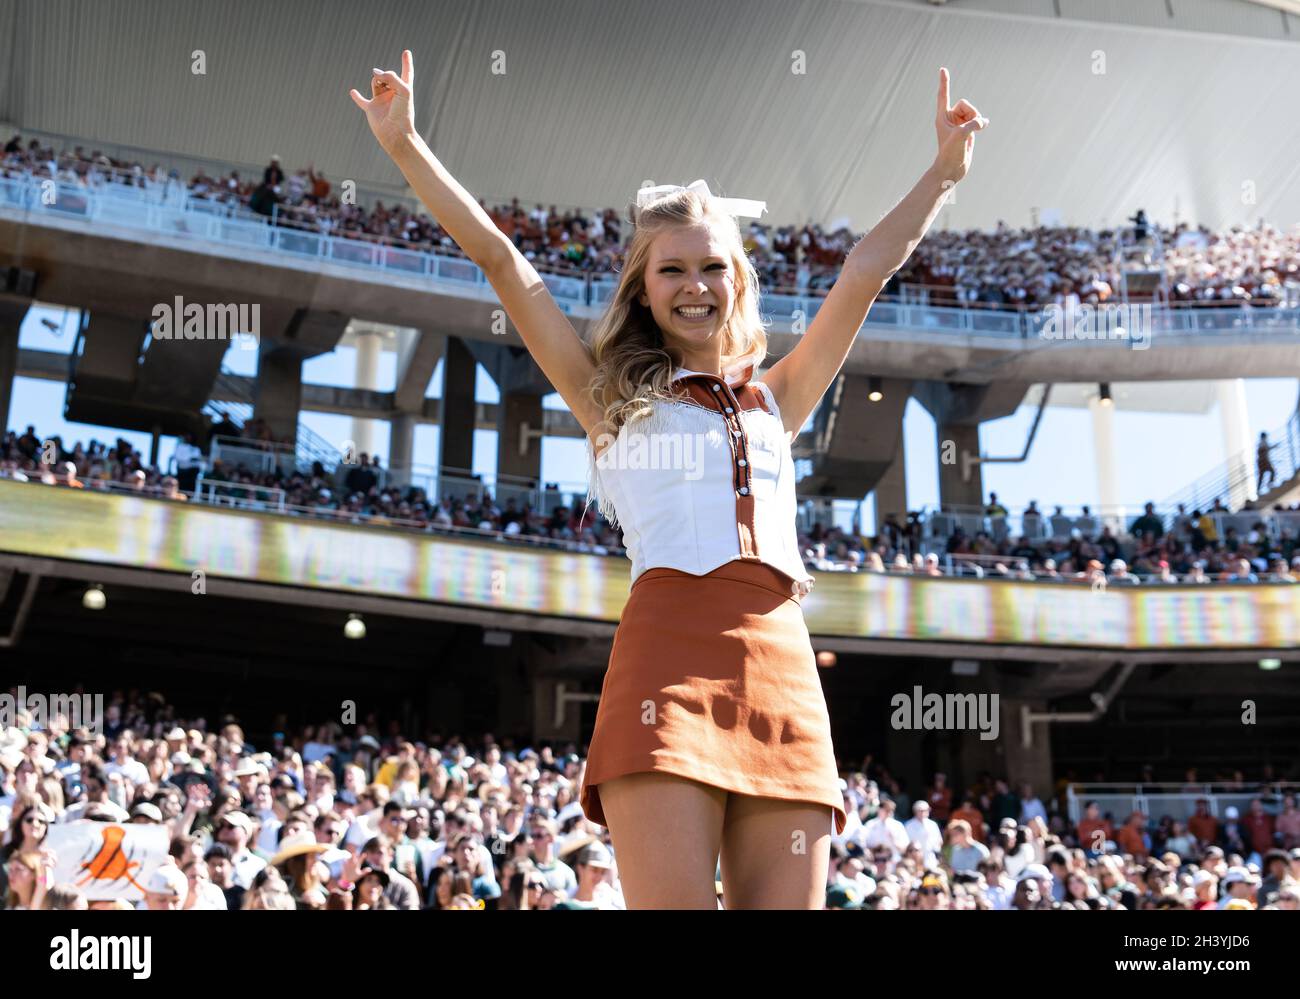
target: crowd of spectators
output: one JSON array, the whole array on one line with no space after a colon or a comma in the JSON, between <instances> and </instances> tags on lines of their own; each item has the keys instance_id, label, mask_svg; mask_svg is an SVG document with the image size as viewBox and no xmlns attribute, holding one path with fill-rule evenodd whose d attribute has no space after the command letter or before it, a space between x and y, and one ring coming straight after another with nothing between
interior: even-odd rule
<instances>
[{"instance_id":1,"label":"crowd of spectators","mask_svg":"<svg viewBox=\"0 0 1300 999\"><path fill-rule=\"evenodd\" d=\"M867 537L818 522L796 533L808 569L936 576L955 575L1106 585L1300 582L1300 539L1289 526L1273 533L1261 518L1244 535L1229 525L1220 537L1217 516L1230 512L1217 500L1206 511L1179 509L1170 519L1158 515L1151 504L1118 535L1085 507L1069 531L1055 534L1042 525L1061 518L1060 506L1047 518L1032 502L1021 517L1022 534L1009 532L1007 511L992 493L980 529L970 533L958 523L945 540L932 538L924 513L910 513L905 524L889 513L877 537ZM623 556L622 534L591 506L550 502L545 513L511 497L499 503L488 488L450 489L437 501L419 486L386 484L380 457L361 453L356 464L329 473L317 462L310 471L251 470L244 465L204 460L206 485L196 492L199 465L162 472L125 439L67 446L58 436L42 439L30 425L22 434L10 430L0 441L0 476L74 488L126 490L177 501L200 500L264 511L276 510L344 523L402 527L416 530L488 532L506 539L558 544L582 553ZM198 462L208 449L185 438L177 450L190 449ZM545 490L560 499L556 484L545 483Z\"/></svg>"},{"instance_id":2,"label":"crowd of spectators","mask_svg":"<svg viewBox=\"0 0 1300 999\"><path fill-rule=\"evenodd\" d=\"M1096 306L1114 300L1122 284L1117 259L1121 230L1096 230L1074 227L1011 228L1000 222L993 230L931 230L890 283L925 287L929 304L1040 308L1069 301ZM1146 265L1163 272L1170 303L1245 303L1268 306L1284 303L1300 288L1300 224L1284 232L1262 220L1255 228L1236 224L1220 232L1180 223L1171 229L1160 227L1160 250ZM1134 230L1123 230L1133 240ZM1150 232L1145 239L1154 246Z\"/></svg>"},{"instance_id":3,"label":"crowd of spectators","mask_svg":"<svg viewBox=\"0 0 1300 999\"><path fill-rule=\"evenodd\" d=\"M127 900L89 900L77 885L52 880L60 857L46 840L55 824L85 821L160 825L166 827L170 856L147 876L139 909L626 909L608 831L584 817L577 801L585 762L574 745L522 747L487 734L471 745L458 736L412 739L373 716L347 728L331 721L290 731L284 714L256 745L232 715L210 728L205 718L182 718L160 693L132 690L107 697L101 726L73 729L59 714L37 727L23 710L0 733L0 904L9 908L132 908ZM1227 780L1253 797L1244 815L1230 805L1216 818L1203 798L1186 822L1135 813L1113 817L1090 802L1076 823L1065 806L1073 774L1059 781L1045 803L1028 783L1013 791L1005 780L983 772L958 796L941 773L912 797L883 765L869 756L840 780L849 825L834 838L826 888L826 908L921 909L1119 909L1300 908L1300 815L1294 796L1268 772L1253 793L1239 772ZM1203 788L1190 771L1186 791Z\"/></svg>"},{"instance_id":4,"label":"crowd of spectators","mask_svg":"<svg viewBox=\"0 0 1300 999\"><path fill-rule=\"evenodd\" d=\"M61 151L15 134L5 146L0 168L5 176L31 174L85 187L123 184L156 192L161 200L189 197L241 207L289 227L403 248L463 256L447 232L421 209L390 199L365 206L311 165L288 172L276 155L260 173L227 169L213 176L201 168L186 181L177 170L117 158L80 146ZM932 230L887 285L883 297L896 297L914 285L930 304L1034 309L1074 301L1096 305L1112 300L1121 286L1116 254L1121 230L1039 225L1022 230L999 222L993 230ZM1300 224L1285 232L1261 220L1255 228L1237 225L1220 232L1181 223L1170 229L1150 225L1139 212L1140 224L1123 232L1140 234L1151 247L1158 229L1162 255L1149 265L1163 270L1171 303L1229 302L1274 305L1293 298L1300 289ZM539 204L529 211L514 197L508 204L481 207L540 271L583 276L614 273L621 269L625 229L615 208L561 210ZM752 221L743 228L744 243L766 292L823 296L832 286L847 253L862 235L842 226L832 231L816 223L776 227Z\"/></svg>"},{"instance_id":5,"label":"crowd of spectators","mask_svg":"<svg viewBox=\"0 0 1300 999\"><path fill-rule=\"evenodd\" d=\"M1117 533L1084 506L1080 517L1066 518L1057 506L1050 518L1073 525L1061 533L1045 528L1048 520L1033 501L1021 517L1022 534L1009 531L1008 512L992 493L983 516L972 518L982 526L974 531L962 526L961 518L938 514L954 523L949 534L935 538L931 530L941 523L936 515L912 512L902 524L895 514L886 514L878 537L865 539L836 527L815 526L809 534L800 536L808 568L823 571L860 571L905 575L957 575L1093 585L1123 585L1231 582L1300 582L1300 540L1292 526L1270 531L1263 514L1244 535L1230 525L1220 537L1218 516L1229 512L1218 499L1208 509L1188 512L1182 504L1169 519L1157 514L1152 504ZM1297 513L1300 503L1287 508L1277 505L1275 512Z\"/></svg>"},{"instance_id":6,"label":"crowd of spectators","mask_svg":"<svg viewBox=\"0 0 1300 999\"><path fill-rule=\"evenodd\" d=\"M440 500L433 500L418 486L383 485L383 469L378 456L359 454L357 465L341 466L331 475L317 462L310 471L254 471L242 464L228 468L220 459L209 463L205 474L214 484L199 491L182 489L178 476L160 470L126 440L120 438L112 445L98 441L68 446L57 436L42 440L29 425L22 435L10 430L0 442L0 476L74 488L123 490L182 502L197 499L267 511L278 509L282 498L286 512L344 523L405 527L417 530L491 532L504 538L556 543L581 553L622 555L621 536L592 506L584 509L556 503L546 515L510 498L498 505L488 489L449 490Z\"/></svg>"},{"instance_id":7,"label":"crowd of spectators","mask_svg":"<svg viewBox=\"0 0 1300 999\"><path fill-rule=\"evenodd\" d=\"M1073 775L1060 780L1045 804L1029 783L1012 790L1007 781L984 772L959 796L941 772L912 799L884 769L867 761L862 771L849 776L844 792L850 822L833 843L832 870L839 871L828 892L827 908L913 909L1300 909L1300 814L1294 793L1282 793L1270 777L1258 786L1244 817L1236 806L1225 806L1221 819L1210 813L1208 798L1199 798L1185 823L1165 814L1156 820L1138 810L1121 817L1102 812L1095 801L1087 802L1077 823L1068 818L1067 797ZM1250 791L1240 771L1223 781L1224 790ZM1196 795L1203 787L1190 770L1184 793Z\"/></svg>"}]
</instances>

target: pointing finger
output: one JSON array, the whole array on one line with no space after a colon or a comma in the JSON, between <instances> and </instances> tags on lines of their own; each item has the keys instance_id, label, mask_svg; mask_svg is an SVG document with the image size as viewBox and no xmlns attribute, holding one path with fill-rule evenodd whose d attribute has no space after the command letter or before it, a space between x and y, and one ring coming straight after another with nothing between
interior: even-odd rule
<instances>
[{"instance_id":1,"label":"pointing finger","mask_svg":"<svg viewBox=\"0 0 1300 999\"><path fill-rule=\"evenodd\" d=\"M949 109L949 75L946 67L941 67L939 73L938 108L938 113L942 116L946 116Z\"/></svg>"},{"instance_id":2,"label":"pointing finger","mask_svg":"<svg viewBox=\"0 0 1300 999\"><path fill-rule=\"evenodd\" d=\"M404 49L402 53L402 65L401 78L409 87L413 81L413 58L410 49Z\"/></svg>"}]
</instances>

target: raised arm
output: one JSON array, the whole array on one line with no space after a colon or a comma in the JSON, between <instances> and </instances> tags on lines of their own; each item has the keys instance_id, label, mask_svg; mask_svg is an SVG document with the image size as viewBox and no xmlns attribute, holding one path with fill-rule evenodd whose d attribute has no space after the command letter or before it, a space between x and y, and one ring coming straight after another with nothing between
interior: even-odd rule
<instances>
[{"instance_id":1,"label":"raised arm","mask_svg":"<svg viewBox=\"0 0 1300 999\"><path fill-rule=\"evenodd\" d=\"M976 133L988 123L966 99L950 107L948 70L940 69L938 104L935 122L938 144L936 159L908 194L850 251L835 283L798 345L762 377L775 396L787 431L796 436L842 366L855 337L873 303L890 278L904 264L931 225L949 191L967 174Z\"/></svg>"},{"instance_id":2,"label":"raised arm","mask_svg":"<svg viewBox=\"0 0 1300 999\"><path fill-rule=\"evenodd\" d=\"M365 113L372 132L431 214L472 261L481 267L535 361L588 433L600 422L601 414L583 390L590 382L595 368L589 351L564 313L559 309L537 272L460 183L440 163L414 127L412 95L413 62L410 50L402 51L402 74L374 69L371 99L367 100L354 88L349 95Z\"/></svg>"}]
</instances>

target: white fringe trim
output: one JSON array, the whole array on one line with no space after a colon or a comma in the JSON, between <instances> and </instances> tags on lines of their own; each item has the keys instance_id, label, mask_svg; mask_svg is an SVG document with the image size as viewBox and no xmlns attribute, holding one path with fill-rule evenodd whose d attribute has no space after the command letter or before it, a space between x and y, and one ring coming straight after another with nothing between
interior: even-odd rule
<instances>
[{"instance_id":1,"label":"white fringe trim","mask_svg":"<svg viewBox=\"0 0 1300 999\"><path fill-rule=\"evenodd\" d=\"M618 449L629 432L649 437L656 435L703 435L718 440L726 432L725 420L721 414L687 402L656 401L652 404L650 413L621 427L617 436L608 449ZM618 526L617 513L612 501L603 488L595 448L587 437L587 488L585 512L594 502L599 513L613 526Z\"/></svg>"}]
</instances>

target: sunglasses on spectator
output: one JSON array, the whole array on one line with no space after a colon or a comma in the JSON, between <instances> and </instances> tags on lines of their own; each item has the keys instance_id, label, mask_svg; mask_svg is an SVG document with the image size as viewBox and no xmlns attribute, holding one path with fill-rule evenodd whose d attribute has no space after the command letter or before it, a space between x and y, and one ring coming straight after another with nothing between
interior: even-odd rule
<instances>
[{"instance_id":1,"label":"sunglasses on spectator","mask_svg":"<svg viewBox=\"0 0 1300 999\"><path fill-rule=\"evenodd\" d=\"M942 894L942 890L937 888L922 888L917 890L917 894L922 896L929 895L937 895Z\"/></svg>"}]
</instances>

